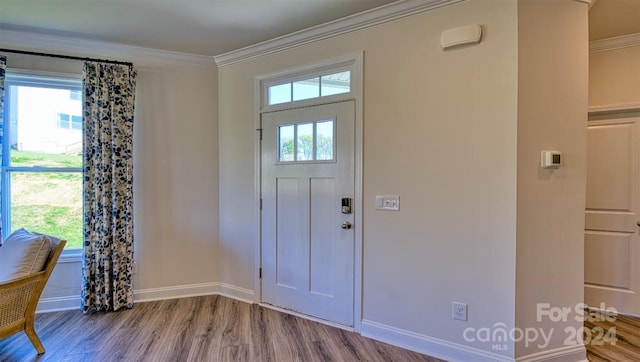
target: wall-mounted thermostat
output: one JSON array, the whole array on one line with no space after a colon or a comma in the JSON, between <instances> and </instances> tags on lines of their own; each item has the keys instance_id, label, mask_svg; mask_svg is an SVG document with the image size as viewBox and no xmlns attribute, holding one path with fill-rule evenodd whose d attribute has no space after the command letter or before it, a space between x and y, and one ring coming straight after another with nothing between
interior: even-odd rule
<instances>
[{"instance_id":1,"label":"wall-mounted thermostat","mask_svg":"<svg viewBox=\"0 0 640 362\"><path fill-rule=\"evenodd\" d=\"M562 156L561 152L557 151L541 151L541 168L559 168L563 163Z\"/></svg>"}]
</instances>

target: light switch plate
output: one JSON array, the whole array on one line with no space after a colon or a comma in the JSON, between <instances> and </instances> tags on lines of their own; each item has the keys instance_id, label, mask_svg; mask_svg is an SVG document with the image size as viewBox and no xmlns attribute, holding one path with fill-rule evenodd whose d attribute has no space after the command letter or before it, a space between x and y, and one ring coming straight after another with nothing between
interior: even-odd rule
<instances>
[{"instance_id":1,"label":"light switch plate","mask_svg":"<svg viewBox=\"0 0 640 362\"><path fill-rule=\"evenodd\" d=\"M399 211L399 195L376 195L376 210L393 211Z\"/></svg>"}]
</instances>

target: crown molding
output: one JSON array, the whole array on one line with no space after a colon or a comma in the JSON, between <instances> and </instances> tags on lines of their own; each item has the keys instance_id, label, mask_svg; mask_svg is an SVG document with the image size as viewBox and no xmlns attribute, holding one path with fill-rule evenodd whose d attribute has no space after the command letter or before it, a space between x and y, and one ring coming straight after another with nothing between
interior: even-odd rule
<instances>
[{"instance_id":1,"label":"crown molding","mask_svg":"<svg viewBox=\"0 0 640 362\"><path fill-rule=\"evenodd\" d=\"M606 105L597 105L589 106L588 111L590 115L598 114L621 113L640 111L640 102L634 102L632 103L626 103Z\"/></svg>"},{"instance_id":2,"label":"crown molding","mask_svg":"<svg viewBox=\"0 0 640 362\"><path fill-rule=\"evenodd\" d=\"M209 56L182 53L134 46L116 43L97 41L27 32L6 30L0 29L0 38L3 48L17 48L24 50L43 52L53 52L57 54L76 55L83 57L107 57L119 60L152 64L173 64L203 66L216 66L213 58Z\"/></svg>"},{"instance_id":3,"label":"crown molding","mask_svg":"<svg viewBox=\"0 0 640 362\"><path fill-rule=\"evenodd\" d=\"M412 15L438 8L462 2L468 0L400 0L390 4L332 21L246 47L222 54L214 56L215 62L220 67L252 59L269 54L347 33L366 28Z\"/></svg>"},{"instance_id":4,"label":"crown molding","mask_svg":"<svg viewBox=\"0 0 640 362\"><path fill-rule=\"evenodd\" d=\"M599 40L589 41L589 52L592 53L608 51L630 47L640 46L640 33L631 34Z\"/></svg>"}]
</instances>

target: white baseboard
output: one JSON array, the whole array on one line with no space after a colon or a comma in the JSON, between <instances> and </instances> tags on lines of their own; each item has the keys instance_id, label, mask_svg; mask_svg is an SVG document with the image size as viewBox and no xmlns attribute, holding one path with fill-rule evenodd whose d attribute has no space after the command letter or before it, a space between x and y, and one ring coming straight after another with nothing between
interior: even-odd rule
<instances>
[{"instance_id":1,"label":"white baseboard","mask_svg":"<svg viewBox=\"0 0 640 362\"><path fill-rule=\"evenodd\" d=\"M403 348L449 361L461 361L492 362L496 361L505 362L513 362L514 358L459 344L431 337L421 334L401 329L373 321L363 319L360 332L364 336Z\"/></svg>"},{"instance_id":2,"label":"white baseboard","mask_svg":"<svg viewBox=\"0 0 640 362\"><path fill-rule=\"evenodd\" d=\"M167 287L142 289L138 290L134 290L134 302L144 302L170 299L185 298L198 296L219 294L219 287L220 283L216 282L211 283L205 283L182 285Z\"/></svg>"},{"instance_id":3,"label":"white baseboard","mask_svg":"<svg viewBox=\"0 0 640 362\"><path fill-rule=\"evenodd\" d=\"M515 360L518 362L587 362L586 353L586 348L582 345L575 345L573 346L567 346L520 357Z\"/></svg>"},{"instance_id":4,"label":"white baseboard","mask_svg":"<svg viewBox=\"0 0 640 362\"><path fill-rule=\"evenodd\" d=\"M218 289L217 294L248 303L258 303L254 290L239 287L225 283L218 283Z\"/></svg>"},{"instance_id":5,"label":"white baseboard","mask_svg":"<svg viewBox=\"0 0 640 362\"><path fill-rule=\"evenodd\" d=\"M586 355L586 348L582 345L567 346L540 352L516 358L507 356L435 338L368 320L362 320L361 335L407 349L450 361L482 361L551 362L587 362Z\"/></svg>"},{"instance_id":6,"label":"white baseboard","mask_svg":"<svg viewBox=\"0 0 640 362\"><path fill-rule=\"evenodd\" d=\"M41 298L36 309L36 313L41 313L62 311L69 310L78 310L81 308L80 304L80 295L75 295L73 296L56 297L46 298Z\"/></svg>"},{"instance_id":7,"label":"white baseboard","mask_svg":"<svg viewBox=\"0 0 640 362\"><path fill-rule=\"evenodd\" d=\"M204 283L174 286L170 287L153 288L134 290L134 303L162 300L184 298L207 295L221 295L249 303L256 303L254 291L224 283L215 282L211 283ZM38 313L54 312L58 311L80 309L80 295L70 295L72 296L45 298L41 298L36 311Z\"/></svg>"}]
</instances>

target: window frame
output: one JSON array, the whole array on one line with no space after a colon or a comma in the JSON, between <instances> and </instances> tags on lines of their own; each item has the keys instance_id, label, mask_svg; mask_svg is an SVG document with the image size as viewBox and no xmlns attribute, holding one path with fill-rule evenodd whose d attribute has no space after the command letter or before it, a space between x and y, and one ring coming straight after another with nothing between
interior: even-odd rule
<instances>
[{"instance_id":1,"label":"window frame","mask_svg":"<svg viewBox=\"0 0 640 362\"><path fill-rule=\"evenodd\" d=\"M5 75L5 109L3 123L3 129L4 139L8 140L11 133L11 125L9 121L9 114L7 105L11 105L12 99L10 88L14 86L23 86L69 90L82 92L82 76L77 74L46 72L7 68ZM0 203L3 217L2 222L3 237L4 241L11 231L11 174L15 172L30 173L83 173L84 167L76 168L63 167L21 166L12 166L10 142L2 142L2 165L0 172L2 193ZM82 248L64 249L60 259L67 262L80 260L83 252ZM69 115L69 123L71 124L71 115Z\"/></svg>"},{"instance_id":2,"label":"window frame","mask_svg":"<svg viewBox=\"0 0 640 362\"><path fill-rule=\"evenodd\" d=\"M268 75L260 78L260 113L265 113L322 104L333 103L354 99L357 90L356 87L357 77L354 60L350 59L330 64L314 65L293 71L289 71L277 74ZM349 92L325 96L321 96L297 100L293 100L293 83L306 80L317 77L321 77L347 71L350 71L350 88ZM292 101L269 105L269 87L274 86L281 85L291 83Z\"/></svg>"}]
</instances>

